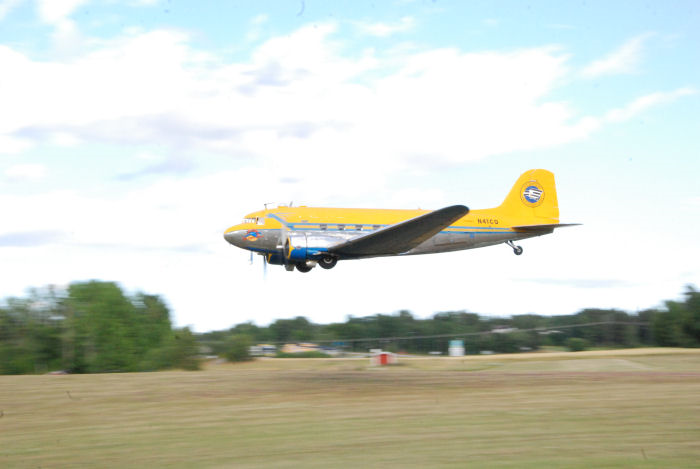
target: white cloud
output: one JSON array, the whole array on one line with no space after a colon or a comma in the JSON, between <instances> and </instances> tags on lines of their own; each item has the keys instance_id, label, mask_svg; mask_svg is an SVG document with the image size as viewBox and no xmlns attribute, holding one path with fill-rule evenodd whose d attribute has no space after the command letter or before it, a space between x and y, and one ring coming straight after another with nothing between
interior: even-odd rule
<instances>
[{"instance_id":1,"label":"white cloud","mask_svg":"<svg viewBox=\"0 0 700 469\"><path fill-rule=\"evenodd\" d=\"M604 120L608 122L623 122L655 106L671 102L683 96L692 95L698 92L694 89L689 87L685 87L669 92L659 92L653 93L637 98L622 108L612 109L606 113Z\"/></svg>"},{"instance_id":2,"label":"white cloud","mask_svg":"<svg viewBox=\"0 0 700 469\"><path fill-rule=\"evenodd\" d=\"M582 71L582 75L587 78L595 78L606 75L630 73L634 71L641 59L644 43L654 34L650 33L646 33L632 38L604 58L594 61L587 66Z\"/></svg>"},{"instance_id":3,"label":"white cloud","mask_svg":"<svg viewBox=\"0 0 700 469\"><path fill-rule=\"evenodd\" d=\"M53 26L54 30L51 36L53 51L57 56L65 57L73 55L79 52L84 46L86 39L82 37L75 21L70 18L77 8L87 3L90 0L37 0L37 12L40 20L49 25Z\"/></svg>"},{"instance_id":4,"label":"white cloud","mask_svg":"<svg viewBox=\"0 0 700 469\"><path fill-rule=\"evenodd\" d=\"M87 2L89 0L37 0L37 10L41 20L47 23L57 25L67 20L70 15L79 7Z\"/></svg>"},{"instance_id":5,"label":"white cloud","mask_svg":"<svg viewBox=\"0 0 700 469\"><path fill-rule=\"evenodd\" d=\"M253 18L250 22L250 28L246 36L246 42L252 42L257 41L262 35L263 30L263 26L267 23L269 19L268 15L264 14L259 14Z\"/></svg>"},{"instance_id":6,"label":"white cloud","mask_svg":"<svg viewBox=\"0 0 700 469\"><path fill-rule=\"evenodd\" d=\"M264 14L260 14L256 16L251 20L251 24L256 25L260 25L266 23L269 19L268 15Z\"/></svg>"},{"instance_id":7,"label":"white cloud","mask_svg":"<svg viewBox=\"0 0 700 469\"><path fill-rule=\"evenodd\" d=\"M624 108L611 110L601 116L577 116L567 103L551 99L549 95L570 73L567 54L554 46L502 52L465 52L452 48L419 51L402 49L382 56L370 48L358 55L345 55L335 22L302 27L289 35L270 38L254 49L249 61L227 62L191 47L189 35L179 31L157 30L93 44L95 48L66 62L36 62L8 47L0 45L0 66L4 71L0 100L12 113L0 114L0 147L19 152L32 142L71 145L82 142L148 145L157 140L185 168L188 153L195 151L253 160L276 179L295 179L323 186L319 189L328 198L349 188L324 175L339 173L356 176L371 188L402 168L462 163L509 152L549 147L584 138L605 123L617 122L657 104L691 92L687 89L642 97ZM60 18L76 7L75 1L50 17ZM368 164L374 169L368 178L364 169ZM150 171L174 168L166 164Z\"/></svg>"},{"instance_id":8,"label":"white cloud","mask_svg":"<svg viewBox=\"0 0 700 469\"><path fill-rule=\"evenodd\" d=\"M411 31L415 26L416 23L414 18L407 16L401 18L398 22L392 23L375 22L371 23L363 22L354 22L355 25L362 33L378 37L387 37L396 33Z\"/></svg>"},{"instance_id":9,"label":"white cloud","mask_svg":"<svg viewBox=\"0 0 700 469\"><path fill-rule=\"evenodd\" d=\"M13 154L20 153L32 147L32 143L29 139L20 138L9 135L4 135L0 134L0 153L5 154Z\"/></svg>"},{"instance_id":10,"label":"white cloud","mask_svg":"<svg viewBox=\"0 0 700 469\"><path fill-rule=\"evenodd\" d=\"M4 171L5 177L12 182L35 182L43 180L47 174L47 169L44 165L38 164L20 164L11 166Z\"/></svg>"}]
</instances>

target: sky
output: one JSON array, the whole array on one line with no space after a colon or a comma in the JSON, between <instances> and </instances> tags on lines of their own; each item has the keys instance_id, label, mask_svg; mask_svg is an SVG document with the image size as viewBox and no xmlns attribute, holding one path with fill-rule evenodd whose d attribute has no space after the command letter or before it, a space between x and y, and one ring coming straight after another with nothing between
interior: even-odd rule
<instances>
[{"instance_id":1,"label":"sky","mask_svg":"<svg viewBox=\"0 0 700 469\"><path fill-rule=\"evenodd\" d=\"M173 323L200 331L223 329L248 320L260 325L301 315L317 323L344 321L347 317L409 310L419 318L461 309L485 315L570 314L587 307L616 308L634 312L680 297L686 285L700 286L700 3L693 1L647 2L453 1L449 0L197 2L153 0L0 0L0 298L25 295L29 288L95 279L118 282L128 292L160 294L171 308ZM505 245L443 254L340 262L333 270L314 269L306 275L270 265L265 274L261 260L224 242L223 231L268 202L316 206L435 209L459 203L474 209L498 206L522 171L542 167L555 173L561 222L583 224L520 243L526 252L518 257Z\"/></svg>"}]
</instances>

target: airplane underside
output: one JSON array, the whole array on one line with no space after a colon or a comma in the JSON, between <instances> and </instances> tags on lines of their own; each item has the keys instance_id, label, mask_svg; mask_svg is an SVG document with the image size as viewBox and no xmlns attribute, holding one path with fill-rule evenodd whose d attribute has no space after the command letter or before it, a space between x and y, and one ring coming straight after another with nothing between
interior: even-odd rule
<instances>
[{"instance_id":1,"label":"airplane underside","mask_svg":"<svg viewBox=\"0 0 700 469\"><path fill-rule=\"evenodd\" d=\"M317 265L327 269L333 268L339 260L361 259L388 256L385 254L351 255L328 254L328 247L340 244L362 235L362 232L349 232L320 235L317 231L297 231L288 234L288 241L293 238L295 255L289 256L289 245L282 246L275 240L276 230L272 230L267 237L263 231L259 238L259 244L246 248L265 257L265 261L270 264L283 265L289 270L297 269L302 272L307 272ZM489 232L485 233L452 231L439 233L410 250L405 252L391 255L400 256L441 253L478 248L505 243L512 248L516 255L520 255L523 251L522 247L515 245L516 241L550 233L554 230L534 233L517 233L510 230L505 230L498 232Z\"/></svg>"}]
</instances>

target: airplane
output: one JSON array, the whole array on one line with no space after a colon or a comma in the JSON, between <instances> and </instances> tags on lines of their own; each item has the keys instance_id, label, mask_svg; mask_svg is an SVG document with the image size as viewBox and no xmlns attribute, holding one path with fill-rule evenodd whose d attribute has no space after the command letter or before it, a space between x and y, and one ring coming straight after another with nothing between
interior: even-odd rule
<instances>
[{"instance_id":1,"label":"airplane","mask_svg":"<svg viewBox=\"0 0 700 469\"><path fill-rule=\"evenodd\" d=\"M325 208L301 206L280 206L250 213L244 217L243 223L228 228L224 234L225 240L235 246L255 253L262 255L266 263L283 266L289 271L308 272L317 265L325 269L331 269L341 260L437 253L477 248L504 243L513 249L515 255L521 255L524 249L514 241L550 234L557 228L578 225L559 223L559 212L553 172L541 169L532 169L521 175L501 205L492 209L471 210L463 205L454 205L435 210Z\"/></svg>"}]
</instances>

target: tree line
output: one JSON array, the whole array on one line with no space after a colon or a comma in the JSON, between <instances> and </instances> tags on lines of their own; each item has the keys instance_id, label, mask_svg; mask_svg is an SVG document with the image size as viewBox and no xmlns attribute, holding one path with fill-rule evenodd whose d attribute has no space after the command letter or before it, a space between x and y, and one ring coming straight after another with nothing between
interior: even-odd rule
<instances>
[{"instance_id":1,"label":"tree line","mask_svg":"<svg viewBox=\"0 0 700 469\"><path fill-rule=\"evenodd\" d=\"M233 360L248 359L248 347L253 344L269 343L279 345L287 343L311 342L349 352L364 352L372 348L413 353L447 352L450 340L462 339L466 353L494 352L507 353L538 349L547 346L565 346L575 350L591 347L630 347L643 346L700 347L700 293L693 287L687 287L682 301L665 301L664 307L632 313L614 309L585 309L573 315L549 316L529 314L506 317L486 317L463 311L438 313L427 319L416 318L408 311L364 317L348 317L346 321L328 324L314 324L304 317L277 320L265 327L243 322L226 330L195 334L187 328L173 328L167 304L159 296L140 293L129 296L114 282L89 281L71 283L65 291L50 287L30 290L27 298L8 298L0 306L0 374L42 373L59 370L74 373L145 371L173 368L199 369L201 351Z\"/></svg>"},{"instance_id":2,"label":"tree line","mask_svg":"<svg viewBox=\"0 0 700 469\"><path fill-rule=\"evenodd\" d=\"M73 283L64 291L50 287L30 290L27 298L8 298L0 308L0 374L17 374L40 373L60 370L73 373L119 372L157 370L167 368L197 369L199 365L197 356L199 346L193 333L188 328L176 329L172 326L168 307L159 296L140 293L128 297L118 285L112 282L90 281Z\"/></svg>"},{"instance_id":3,"label":"tree line","mask_svg":"<svg viewBox=\"0 0 700 469\"><path fill-rule=\"evenodd\" d=\"M681 301L666 301L663 308L643 310L634 314L615 309L586 309L571 315L545 316L534 314L517 315L510 317L486 317L463 311L438 313L428 319L417 319L408 311L401 311L395 314L381 314L365 317L348 317L344 323L314 324L304 317L276 320L268 326L258 326L250 322L239 324L227 330L214 331L199 335L198 340L216 354L223 356L244 357L242 344L265 343L280 345L287 343L311 342L346 351L365 352L372 347L396 352L423 353L437 352L447 353L450 340L463 340L465 352L473 354L487 351L507 353L540 349L545 346L559 346L579 350L589 347L636 347L641 346L700 347L700 292L688 285ZM230 354L232 349L239 350L238 354Z\"/></svg>"}]
</instances>

